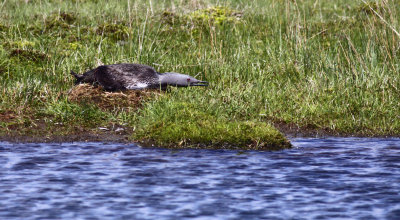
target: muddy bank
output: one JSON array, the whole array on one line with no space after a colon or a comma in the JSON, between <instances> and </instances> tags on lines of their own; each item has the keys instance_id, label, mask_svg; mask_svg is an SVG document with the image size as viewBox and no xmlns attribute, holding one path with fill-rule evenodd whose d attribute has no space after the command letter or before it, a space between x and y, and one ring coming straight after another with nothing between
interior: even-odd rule
<instances>
[{"instance_id":1,"label":"muddy bank","mask_svg":"<svg viewBox=\"0 0 400 220\"><path fill-rule=\"evenodd\" d=\"M133 143L129 139L129 135L125 134L118 134L114 132L105 131L103 132L92 132L78 133L74 133L66 135L52 135L38 136L40 135L30 136L22 135L14 133L0 134L0 141L3 141L19 143L51 143L74 142L105 142L128 143Z\"/></svg>"},{"instance_id":2,"label":"muddy bank","mask_svg":"<svg viewBox=\"0 0 400 220\"><path fill-rule=\"evenodd\" d=\"M36 127L34 133L24 133L23 130L14 130L0 133L0 141L17 142L15 143L26 142L30 143L33 142L57 142L106 142L129 143L135 142L131 138L134 128L123 126L114 126L110 125L109 127L101 127L89 130L87 129L83 130L75 127L75 131L65 132L62 135L62 129L61 127L50 132L48 128L44 127L40 128ZM273 123L274 126L288 138L303 137L347 137L349 136L366 137L366 135L358 134L348 134L340 133L327 129L314 129L281 123ZM389 137L387 136L372 136L375 137ZM400 137L395 135L389 135L392 137Z\"/></svg>"}]
</instances>

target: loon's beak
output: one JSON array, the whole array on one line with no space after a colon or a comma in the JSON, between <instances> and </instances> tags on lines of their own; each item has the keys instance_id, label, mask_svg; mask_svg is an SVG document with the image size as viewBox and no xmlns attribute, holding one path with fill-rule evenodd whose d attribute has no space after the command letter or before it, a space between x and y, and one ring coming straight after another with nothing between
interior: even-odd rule
<instances>
[{"instance_id":1,"label":"loon's beak","mask_svg":"<svg viewBox=\"0 0 400 220\"><path fill-rule=\"evenodd\" d=\"M194 82L190 82L190 86L207 86L210 84L206 81L198 81Z\"/></svg>"}]
</instances>

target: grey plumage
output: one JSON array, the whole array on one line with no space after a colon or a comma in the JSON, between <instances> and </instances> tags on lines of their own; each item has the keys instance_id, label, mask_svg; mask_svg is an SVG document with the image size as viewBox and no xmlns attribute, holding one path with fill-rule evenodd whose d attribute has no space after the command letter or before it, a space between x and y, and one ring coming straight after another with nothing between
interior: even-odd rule
<instances>
[{"instance_id":1,"label":"grey plumage","mask_svg":"<svg viewBox=\"0 0 400 220\"><path fill-rule=\"evenodd\" d=\"M147 88L151 89L158 88L164 89L168 86L184 87L191 86L207 86L209 82L198 80L188 75L170 72L166 73L159 73L153 68L149 66L140 64L130 64L125 63L121 64L104 65L88 71L81 75L71 71L71 73L76 79L76 84L85 83L100 85L107 91L114 91L130 89L143 89Z\"/></svg>"}]
</instances>

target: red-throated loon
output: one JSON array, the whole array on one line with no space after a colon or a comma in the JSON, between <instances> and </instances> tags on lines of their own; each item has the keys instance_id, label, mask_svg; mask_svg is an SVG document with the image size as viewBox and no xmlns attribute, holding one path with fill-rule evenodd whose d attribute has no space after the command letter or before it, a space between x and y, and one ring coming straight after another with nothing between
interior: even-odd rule
<instances>
[{"instance_id":1,"label":"red-throated loon","mask_svg":"<svg viewBox=\"0 0 400 220\"><path fill-rule=\"evenodd\" d=\"M88 71L81 75L71 71L71 73L76 79L76 84L84 83L97 84L101 85L105 90L110 91L128 90L151 89L159 88L164 89L168 86L184 87L193 86L208 86L208 82L198 80L188 75L173 72L159 73L153 68L149 66L140 64L130 64L125 63L121 64L103 65Z\"/></svg>"}]
</instances>

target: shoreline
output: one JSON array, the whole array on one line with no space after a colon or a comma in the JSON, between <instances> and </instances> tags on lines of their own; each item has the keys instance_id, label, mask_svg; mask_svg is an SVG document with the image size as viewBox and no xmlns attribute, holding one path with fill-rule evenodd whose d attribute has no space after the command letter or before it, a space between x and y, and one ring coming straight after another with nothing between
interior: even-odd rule
<instances>
[{"instance_id":1,"label":"shoreline","mask_svg":"<svg viewBox=\"0 0 400 220\"><path fill-rule=\"evenodd\" d=\"M131 137L134 132L127 132L132 129L126 126L122 132L109 129L108 128L103 130L99 128L81 131L72 132L68 132L64 134L51 134L45 130L36 130L35 134L22 134L17 131L15 131L0 133L0 141L15 143L50 143L73 142L98 142L129 143L133 143L142 144L146 146L153 145L145 142L140 142L132 140ZM314 129L281 123L272 123L272 125L286 137L289 141L294 138L317 138L340 137L378 138L396 138L400 137L399 135L367 135L360 133L341 133L326 129ZM183 146L179 149L191 148ZM203 147L209 149L213 149L212 145L211 147ZM39 133L44 134L46 135L39 135ZM214 149L222 149L218 147Z\"/></svg>"}]
</instances>

